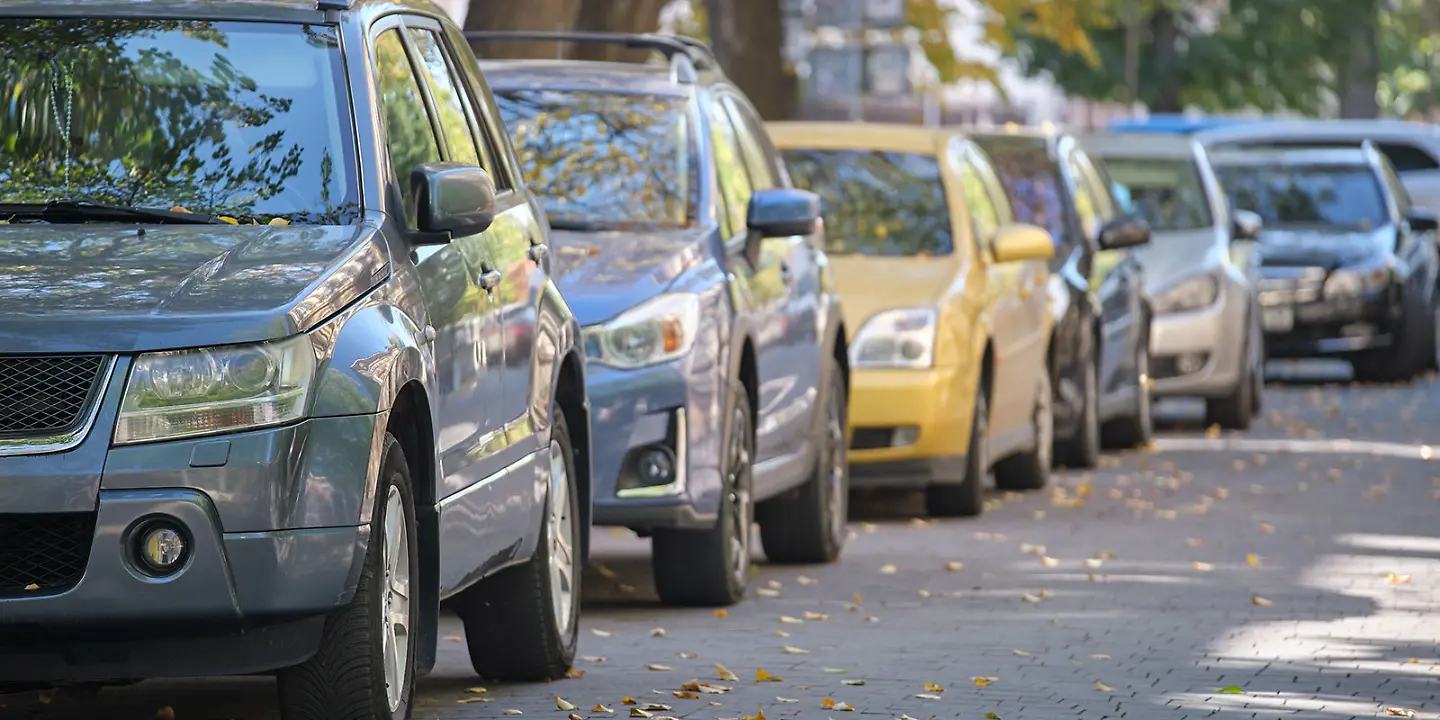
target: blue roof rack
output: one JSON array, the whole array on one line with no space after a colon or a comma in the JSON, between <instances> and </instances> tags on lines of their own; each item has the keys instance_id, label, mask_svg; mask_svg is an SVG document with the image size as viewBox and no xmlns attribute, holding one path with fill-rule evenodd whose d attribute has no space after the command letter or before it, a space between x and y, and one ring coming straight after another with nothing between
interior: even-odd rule
<instances>
[{"instance_id":1,"label":"blue roof rack","mask_svg":"<svg viewBox=\"0 0 1440 720\"><path fill-rule=\"evenodd\" d=\"M1195 117L1173 114L1151 115L1148 119L1126 118L1112 121L1107 128L1113 133L1147 133L1188 135L1223 127L1269 122L1277 119L1272 117L1208 116Z\"/></svg>"}]
</instances>

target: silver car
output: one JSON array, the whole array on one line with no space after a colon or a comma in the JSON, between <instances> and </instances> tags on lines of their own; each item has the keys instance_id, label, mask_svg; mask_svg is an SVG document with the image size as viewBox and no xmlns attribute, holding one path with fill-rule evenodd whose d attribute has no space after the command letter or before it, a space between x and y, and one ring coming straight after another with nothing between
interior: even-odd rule
<instances>
[{"instance_id":1,"label":"silver car","mask_svg":"<svg viewBox=\"0 0 1440 720\"><path fill-rule=\"evenodd\" d=\"M1153 300L1150 373L1155 397L1191 396L1205 399L1206 422L1230 429L1246 429L1259 411L1263 384L1264 342L1256 306L1256 258L1252 243L1260 229L1260 216L1243 209L1231 211L1201 144L1187 137L1151 135L1101 135L1089 139L1090 148L1105 161L1118 198L1146 218L1152 227L1153 243L1135 250L1145 270L1145 286Z\"/></svg>"}]
</instances>

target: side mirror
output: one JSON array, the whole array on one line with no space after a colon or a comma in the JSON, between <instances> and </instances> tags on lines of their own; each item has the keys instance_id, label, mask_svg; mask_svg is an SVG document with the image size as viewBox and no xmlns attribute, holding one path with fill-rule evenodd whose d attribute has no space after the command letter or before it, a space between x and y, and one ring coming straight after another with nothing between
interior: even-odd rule
<instances>
[{"instance_id":1,"label":"side mirror","mask_svg":"<svg viewBox=\"0 0 1440 720\"><path fill-rule=\"evenodd\" d=\"M431 162L416 167L411 173L411 190L416 196L418 228L422 233L446 236L440 242L448 242L452 237L473 235L484 231L493 223L497 210L494 182L485 170L475 165L449 162Z\"/></svg>"},{"instance_id":2,"label":"side mirror","mask_svg":"<svg viewBox=\"0 0 1440 720\"><path fill-rule=\"evenodd\" d=\"M744 255L753 267L759 264L762 241L766 238L798 236L808 236L815 232L820 220L820 200L816 194L804 190L781 188L771 188L754 192L747 207L747 232Z\"/></svg>"},{"instance_id":3,"label":"side mirror","mask_svg":"<svg viewBox=\"0 0 1440 720\"><path fill-rule=\"evenodd\" d=\"M1151 231L1147 222L1137 217L1130 216L1115 219L1105 224L1098 234L1098 244L1101 250L1115 250L1148 244L1151 239Z\"/></svg>"},{"instance_id":4,"label":"side mirror","mask_svg":"<svg viewBox=\"0 0 1440 720\"><path fill-rule=\"evenodd\" d=\"M1241 209L1237 209L1232 212L1232 239L1242 241L1254 240L1259 237L1263 224L1263 219L1255 212Z\"/></svg>"},{"instance_id":5,"label":"side mirror","mask_svg":"<svg viewBox=\"0 0 1440 720\"><path fill-rule=\"evenodd\" d=\"M1440 216L1426 208L1412 207L1407 215L1406 219L1412 231L1418 233L1433 232L1440 228Z\"/></svg>"},{"instance_id":6,"label":"side mirror","mask_svg":"<svg viewBox=\"0 0 1440 720\"><path fill-rule=\"evenodd\" d=\"M1055 254L1054 242L1049 232L1044 229L1034 225L1016 223L1003 226L997 230L992 243L992 251L996 263L1007 263L1031 260L1048 260L1053 258Z\"/></svg>"}]
</instances>

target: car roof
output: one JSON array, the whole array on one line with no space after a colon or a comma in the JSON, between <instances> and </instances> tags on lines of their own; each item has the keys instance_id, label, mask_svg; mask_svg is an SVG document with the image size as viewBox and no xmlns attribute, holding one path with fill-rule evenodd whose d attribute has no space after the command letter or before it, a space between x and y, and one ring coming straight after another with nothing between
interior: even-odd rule
<instances>
[{"instance_id":1,"label":"car roof","mask_svg":"<svg viewBox=\"0 0 1440 720\"><path fill-rule=\"evenodd\" d=\"M1432 143L1440 143L1440 128L1428 124L1397 120L1345 119L1337 120L1301 120L1260 121L1208 130L1196 134L1195 138L1207 146L1226 144L1259 143L1271 141L1353 141L1358 143L1366 139L1386 140L1393 139L1422 139Z\"/></svg>"},{"instance_id":2,"label":"car roof","mask_svg":"<svg viewBox=\"0 0 1440 720\"><path fill-rule=\"evenodd\" d=\"M321 23L326 21L326 13L317 7L317 0L147 0L140 2L133 0L0 0L0 17L88 17L193 19L310 22ZM432 15L449 16L430 0L349 0L349 11L378 5L398 10L417 10Z\"/></svg>"},{"instance_id":3,"label":"car roof","mask_svg":"<svg viewBox=\"0 0 1440 720\"><path fill-rule=\"evenodd\" d=\"M1189 159L1195 159L1196 144L1193 139L1180 135L1139 133L1105 133L1086 136L1084 142L1087 148L1102 157Z\"/></svg>"},{"instance_id":4,"label":"car roof","mask_svg":"<svg viewBox=\"0 0 1440 720\"><path fill-rule=\"evenodd\" d=\"M1211 156L1213 164L1224 166L1249 166L1340 165L1371 166L1371 157L1361 148L1308 148L1269 150L1223 150L1212 152Z\"/></svg>"},{"instance_id":5,"label":"car roof","mask_svg":"<svg viewBox=\"0 0 1440 720\"><path fill-rule=\"evenodd\" d=\"M528 60L486 60L480 63L487 82L494 91L535 89L644 94L678 97L687 97L689 86L675 82L669 66L637 63L568 60Z\"/></svg>"},{"instance_id":6,"label":"car roof","mask_svg":"<svg viewBox=\"0 0 1440 720\"><path fill-rule=\"evenodd\" d=\"M766 123L766 127L775 145L782 149L872 150L937 154L947 141L964 134L954 129L892 123L846 122L832 121L779 121Z\"/></svg>"}]
</instances>

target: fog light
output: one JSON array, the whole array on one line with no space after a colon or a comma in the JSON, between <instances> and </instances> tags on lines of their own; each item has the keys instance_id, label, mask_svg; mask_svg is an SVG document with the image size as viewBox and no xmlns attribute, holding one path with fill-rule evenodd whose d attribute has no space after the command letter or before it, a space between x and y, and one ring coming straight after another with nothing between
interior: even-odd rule
<instances>
[{"instance_id":1,"label":"fog light","mask_svg":"<svg viewBox=\"0 0 1440 720\"><path fill-rule=\"evenodd\" d=\"M1206 356L1198 353L1189 353L1178 356L1176 363L1177 370L1182 374L1189 374L1198 372L1204 367Z\"/></svg>"},{"instance_id":2,"label":"fog light","mask_svg":"<svg viewBox=\"0 0 1440 720\"><path fill-rule=\"evenodd\" d=\"M670 484L675 478L675 460L668 448L656 447L644 451L637 457L637 473L643 485L650 486L661 486Z\"/></svg>"},{"instance_id":3,"label":"fog light","mask_svg":"<svg viewBox=\"0 0 1440 720\"><path fill-rule=\"evenodd\" d=\"M182 565L188 553L188 546L182 533L176 528L167 524L157 523L145 529L142 534L139 549L139 556L148 571L161 575L168 575L178 570Z\"/></svg>"},{"instance_id":4,"label":"fog light","mask_svg":"<svg viewBox=\"0 0 1440 720\"><path fill-rule=\"evenodd\" d=\"M891 447L901 447L915 444L918 438L918 427L898 427L893 432L891 442Z\"/></svg>"}]
</instances>

